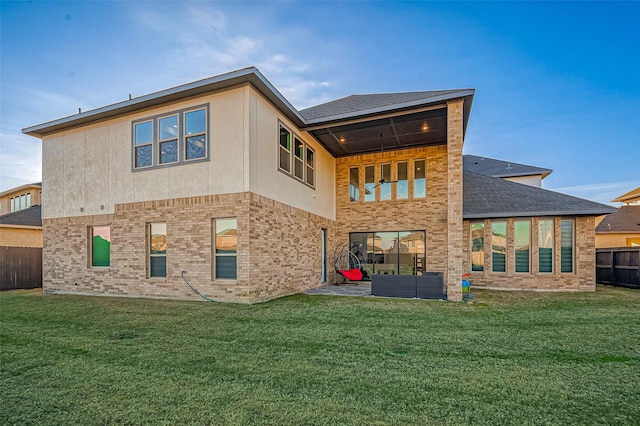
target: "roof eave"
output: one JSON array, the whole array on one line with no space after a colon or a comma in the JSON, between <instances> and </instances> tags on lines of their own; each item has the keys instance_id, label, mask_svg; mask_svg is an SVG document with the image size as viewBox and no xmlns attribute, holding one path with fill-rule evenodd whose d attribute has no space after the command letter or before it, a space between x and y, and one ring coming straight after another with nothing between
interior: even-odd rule
<instances>
[{"instance_id":1,"label":"roof eave","mask_svg":"<svg viewBox=\"0 0 640 426\"><path fill-rule=\"evenodd\" d=\"M453 94L449 93L429 98L389 105L346 113L306 120L306 127L312 127L337 123L343 121L371 117L382 114L408 110L442 103L443 104L447 101L460 98L469 99L469 111L474 97L475 89L462 89ZM468 114L465 114L465 126L468 119Z\"/></svg>"},{"instance_id":2,"label":"roof eave","mask_svg":"<svg viewBox=\"0 0 640 426\"><path fill-rule=\"evenodd\" d=\"M479 219L500 218L523 217L533 217L556 216L598 216L607 214L617 211L612 206L611 210L599 209L569 210L532 211L530 212L499 212L477 213L463 213L463 219Z\"/></svg>"},{"instance_id":3,"label":"roof eave","mask_svg":"<svg viewBox=\"0 0 640 426\"><path fill-rule=\"evenodd\" d=\"M200 95L237 86L248 83L252 84L256 89L277 107L291 120L301 128L304 124L304 120L297 110L284 97L254 66L163 90L109 105L55 120L24 128L22 133L39 138L52 133L62 131L73 127L111 118L149 107L153 107L177 100Z\"/></svg>"}]
</instances>

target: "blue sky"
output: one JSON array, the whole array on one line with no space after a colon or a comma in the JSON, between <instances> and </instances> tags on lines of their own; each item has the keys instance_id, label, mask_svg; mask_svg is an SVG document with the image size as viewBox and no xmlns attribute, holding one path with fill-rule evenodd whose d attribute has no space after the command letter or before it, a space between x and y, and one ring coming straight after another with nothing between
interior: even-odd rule
<instances>
[{"instance_id":1,"label":"blue sky","mask_svg":"<svg viewBox=\"0 0 640 426\"><path fill-rule=\"evenodd\" d=\"M299 109L352 94L471 88L477 89L463 153L476 154L555 170L544 182L544 187L604 203L640 185L640 137L634 127L640 116L640 2L189 2L113 1L17 2L1 1L0 190L41 179L40 140L20 134L22 128L127 99L254 64Z\"/></svg>"}]
</instances>

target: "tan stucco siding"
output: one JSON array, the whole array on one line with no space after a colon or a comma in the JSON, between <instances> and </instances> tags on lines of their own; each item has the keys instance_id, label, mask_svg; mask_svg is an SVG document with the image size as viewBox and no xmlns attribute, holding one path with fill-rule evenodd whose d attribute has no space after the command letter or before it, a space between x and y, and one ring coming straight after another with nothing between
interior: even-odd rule
<instances>
[{"instance_id":1,"label":"tan stucco siding","mask_svg":"<svg viewBox=\"0 0 640 426\"><path fill-rule=\"evenodd\" d=\"M622 247L631 246L632 242L640 240L640 233L621 233L617 234L611 233L605 234L595 234L595 244L596 248L607 248Z\"/></svg>"},{"instance_id":2,"label":"tan stucco siding","mask_svg":"<svg viewBox=\"0 0 640 426\"><path fill-rule=\"evenodd\" d=\"M235 89L200 97L158 108L149 109L138 113L44 137L43 143L43 179L45 188L43 218L51 218L114 213L114 204L193 196L238 192L242 192L245 185L245 168L244 153L246 149L244 123L248 120L244 106L244 92L248 87ZM210 161L146 170L132 171L132 121L200 105L209 105L209 137Z\"/></svg>"},{"instance_id":3,"label":"tan stucco siding","mask_svg":"<svg viewBox=\"0 0 640 426\"><path fill-rule=\"evenodd\" d=\"M255 139L255 143L251 147L256 151L250 155L255 159L255 175L256 179L251 181L250 191L266 197L329 219L335 219L335 159L312 137L306 132L301 131L292 123L288 120L260 95L254 91L251 95L250 101L255 109L255 124L251 123L252 135L249 140ZM315 151L315 188L310 187L283 172L278 169L278 156L279 126L281 122Z\"/></svg>"}]
</instances>

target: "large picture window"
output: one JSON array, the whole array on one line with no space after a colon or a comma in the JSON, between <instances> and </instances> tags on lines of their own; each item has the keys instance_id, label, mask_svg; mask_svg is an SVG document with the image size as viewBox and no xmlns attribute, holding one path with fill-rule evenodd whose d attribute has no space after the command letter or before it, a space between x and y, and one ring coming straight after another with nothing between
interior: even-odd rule
<instances>
[{"instance_id":1,"label":"large picture window","mask_svg":"<svg viewBox=\"0 0 640 426\"><path fill-rule=\"evenodd\" d=\"M166 223L152 223L148 225L149 243L149 277L167 277L167 232Z\"/></svg>"},{"instance_id":2,"label":"large picture window","mask_svg":"<svg viewBox=\"0 0 640 426\"><path fill-rule=\"evenodd\" d=\"M553 220L539 220L538 225L538 270L542 273L553 273L553 261L554 239L554 227Z\"/></svg>"},{"instance_id":3,"label":"large picture window","mask_svg":"<svg viewBox=\"0 0 640 426\"><path fill-rule=\"evenodd\" d=\"M390 232L350 233L350 249L360 261L364 280L370 280L372 274L401 275L416 275L422 273L425 269L425 241L426 233L422 231L394 231Z\"/></svg>"},{"instance_id":4,"label":"large picture window","mask_svg":"<svg viewBox=\"0 0 640 426\"><path fill-rule=\"evenodd\" d=\"M237 247L238 243L237 226L237 219L214 219L214 245L215 249L214 256L214 275L215 279L237 279Z\"/></svg>"},{"instance_id":5,"label":"large picture window","mask_svg":"<svg viewBox=\"0 0 640 426\"><path fill-rule=\"evenodd\" d=\"M90 267L106 267L110 266L110 245L111 239L109 226L95 226L90 228L89 235L90 233Z\"/></svg>"},{"instance_id":6,"label":"large picture window","mask_svg":"<svg viewBox=\"0 0 640 426\"><path fill-rule=\"evenodd\" d=\"M471 235L472 247L471 251L472 257L471 261L472 265L472 271L484 271L484 223L471 223Z\"/></svg>"},{"instance_id":7,"label":"large picture window","mask_svg":"<svg viewBox=\"0 0 640 426\"><path fill-rule=\"evenodd\" d=\"M194 109L181 110L133 122L133 137L132 170L137 170L181 164L192 161L204 160L208 159L208 105Z\"/></svg>"}]
</instances>

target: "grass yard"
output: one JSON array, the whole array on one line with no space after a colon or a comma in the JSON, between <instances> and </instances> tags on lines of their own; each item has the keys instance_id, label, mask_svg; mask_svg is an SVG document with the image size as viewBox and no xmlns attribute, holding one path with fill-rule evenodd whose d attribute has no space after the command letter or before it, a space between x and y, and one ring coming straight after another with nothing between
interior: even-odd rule
<instances>
[{"instance_id":1,"label":"grass yard","mask_svg":"<svg viewBox=\"0 0 640 426\"><path fill-rule=\"evenodd\" d=\"M640 292L599 286L596 293L568 294L474 291L474 304L429 301L297 295L253 306L141 299L44 295L37 291L17 291L0 293L1 325L0 424L67 425L127 424L304 425L348 424L395 425L418 424L448 425L475 424L551 425L588 424L627 425L640 423Z\"/></svg>"}]
</instances>

